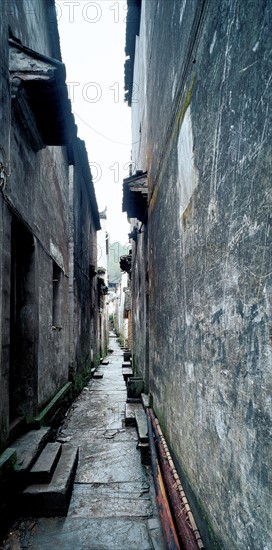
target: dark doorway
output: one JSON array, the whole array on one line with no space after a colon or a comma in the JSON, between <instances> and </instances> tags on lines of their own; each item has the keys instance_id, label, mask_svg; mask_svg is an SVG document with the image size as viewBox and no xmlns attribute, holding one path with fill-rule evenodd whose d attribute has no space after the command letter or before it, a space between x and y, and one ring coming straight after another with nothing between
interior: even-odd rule
<instances>
[{"instance_id":1,"label":"dark doorway","mask_svg":"<svg viewBox=\"0 0 272 550\"><path fill-rule=\"evenodd\" d=\"M12 222L11 235L11 303L10 330L11 342L9 387L10 401L10 422L21 416L32 417L35 408L36 398L36 371L37 367L36 363L37 329L36 317L37 307L35 300L35 265L34 240L30 231L15 217Z\"/></svg>"}]
</instances>

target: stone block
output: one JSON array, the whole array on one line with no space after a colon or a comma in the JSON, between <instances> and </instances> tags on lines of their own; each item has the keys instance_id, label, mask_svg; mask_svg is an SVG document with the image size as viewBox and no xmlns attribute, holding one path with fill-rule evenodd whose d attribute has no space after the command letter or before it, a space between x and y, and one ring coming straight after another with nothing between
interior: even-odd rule
<instances>
[{"instance_id":1,"label":"stone block","mask_svg":"<svg viewBox=\"0 0 272 550\"><path fill-rule=\"evenodd\" d=\"M135 415L136 411L138 411L142 410L142 404L140 403L126 403L125 410L125 424L128 425L135 425L136 427L136 419Z\"/></svg>"},{"instance_id":2,"label":"stone block","mask_svg":"<svg viewBox=\"0 0 272 550\"><path fill-rule=\"evenodd\" d=\"M137 429L140 442L143 443L147 443L148 441L148 431L146 415L143 409L137 409L135 412L135 416Z\"/></svg>"},{"instance_id":3,"label":"stone block","mask_svg":"<svg viewBox=\"0 0 272 550\"><path fill-rule=\"evenodd\" d=\"M78 447L63 445L61 455L53 476L49 484L37 484L31 485L24 490L22 494L22 508L34 517L42 517L63 516L67 514L69 504L71 495L73 482L76 470L78 459Z\"/></svg>"},{"instance_id":4,"label":"stone block","mask_svg":"<svg viewBox=\"0 0 272 550\"><path fill-rule=\"evenodd\" d=\"M17 454L17 459L15 467L16 472L20 474L24 474L27 470L28 472L32 466L44 447L50 436L51 428L49 427L44 427L39 430L32 430L23 435L16 440L12 444L12 449L15 449Z\"/></svg>"},{"instance_id":5,"label":"stone block","mask_svg":"<svg viewBox=\"0 0 272 550\"><path fill-rule=\"evenodd\" d=\"M55 470L58 461L61 453L61 444L57 442L52 443L48 443L33 466L29 473L29 483L49 483Z\"/></svg>"},{"instance_id":6,"label":"stone block","mask_svg":"<svg viewBox=\"0 0 272 550\"><path fill-rule=\"evenodd\" d=\"M139 448L141 455L141 463L145 465L150 465L151 463L150 454L149 443L144 443L138 442L137 447L138 450Z\"/></svg>"},{"instance_id":7,"label":"stone block","mask_svg":"<svg viewBox=\"0 0 272 550\"><path fill-rule=\"evenodd\" d=\"M122 371L123 377L125 381L126 383L128 379L128 378L132 376L133 374L133 372L131 368L123 368Z\"/></svg>"},{"instance_id":8,"label":"stone block","mask_svg":"<svg viewBox=\"0 0 272 550\"><path fill-rule=\"evenodd\" d=\"M142 378L136 377L130 377L127 382L127 396L130 398L141 398L141 395L144 391L144 382Z\"/></svg>"},{"instance_id":9,"label":"stone block","mask_svg":"<svg viewBox=\"0 0 272 550\"><path fill-rule=\"evenodd\" d=\"M127 362L125 361L130 361L131 357L131 352L129 351L124 351L123 358L124 356L124 361Z\"/></svg>"},{"instance_id":10,"label":"stone block","mask_svg":"<svg viewBox=\"0 0 272 550\"><path fill-rule=\"evenodd\" d=\"M149 533L152 541L152 543L154 550L165 550L165 546L163 542L162 529L160 521L158 518L152 518L147 521Z\"/></svg>"},{"instance_id":11,"label":"stone block","mask_svg":"<svg viewBox=\"0 0 272 550\"><path fill-rule=\"evenodd\" d=\"M102 379L104 376L104 374L100 372L95 372L93 376L93 379Z\"/></svg>"},{"instance_id":12,"label":"stone block","mask_svg":"<svg viewBox=\"0 0 272 550\"><path fill-rule=\"evenodd\" d=\"M151 406L151 398L150 394L148 394L142 393L141 396L141 400L144 408L147 409L145 408L150 408Z\"/></svg>"}]
</instances>

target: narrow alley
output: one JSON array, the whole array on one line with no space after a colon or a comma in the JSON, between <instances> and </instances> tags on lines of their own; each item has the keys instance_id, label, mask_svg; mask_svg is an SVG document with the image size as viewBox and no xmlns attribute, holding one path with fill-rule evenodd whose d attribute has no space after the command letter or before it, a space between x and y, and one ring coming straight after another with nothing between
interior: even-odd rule
<instances>
[{"instance_id":1,"label":"narrow alley","mask_svg":"<svg viewBox=\"0 0 272 550\"><path fill-rule=\"evenodd\" d=\"M65 445L79 446L79 460L73 487L72 495L67 517L58 517L20 520L10 529L10 533L0 550L19 550L23 549L40 550L69 550L73 549L90 550L160 550L164 549L152 478L149 467L141 464L140 452L137 448L138 437L136 427L125 425L126 386L122 374L123 353L114 335L110 335L110 347L113 351L104 363L110 362L98 368L98 375L104 377L91 380L73 404L57 436L57 440Z\"/></svg>"},{"instance_id":2,"label":"narrow alley","mask_svg":"<svg viewBox=\"0 0 272 550\"><path fill-rule=\"evenodd\" d=\"M95 0L0 0L0 8L0 382L0 550L268 550L272 550L272 443L272 183L272 47L272 0Z\"/></svg>"}]
</instances>

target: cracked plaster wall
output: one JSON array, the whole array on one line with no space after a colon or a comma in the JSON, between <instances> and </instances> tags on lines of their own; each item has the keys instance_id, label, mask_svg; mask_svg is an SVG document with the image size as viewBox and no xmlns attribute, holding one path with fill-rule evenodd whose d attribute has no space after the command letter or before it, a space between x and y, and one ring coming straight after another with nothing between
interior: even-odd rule
<instances>
[{"instance_id":1,"label":"cracked plaster wall","mask_svg":"<svg viewBox=\"0 0 272 550\"><path fill-rule=\"evenodd\" d=\"M134 145L133 160L138 167L149 172L149 253L150 311L150 389L154 398L154 407L174 455L207 548L266 550L272 546L271 532L269 526L271 514L271 357L272 344L271 193L271 85L272 63L271 53L272 9L270 1L246 2L239 0L216 2L174 1L170 2L143 1L141 24L134 75L139 86L139 101L134 118L146 139ZM144 326L134 341L134 347L144 340ZM144 79L138 67L145 68Z\"/></svg>"}]
</instances>

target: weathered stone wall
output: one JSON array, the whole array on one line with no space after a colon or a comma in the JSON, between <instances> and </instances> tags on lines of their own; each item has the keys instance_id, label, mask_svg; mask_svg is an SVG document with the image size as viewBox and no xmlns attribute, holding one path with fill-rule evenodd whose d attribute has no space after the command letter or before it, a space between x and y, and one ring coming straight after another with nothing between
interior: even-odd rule
<instances>
[{"instance_id":1,"label":"weathered stone wall","mask_svg":"<svg viewBox=\"0 0 272 550\"><path fill-rule=\"evenodd\" d=\"M42 105L34 107L23 84L21 95L16 96L16 104L11 96L13 89L9 81L9 39L40 54L60 60L59 38L53 0L17 1L1 3L0 32L1 62L0 98L1 102L0 117L1 130L0 145L0 162L7 164L10 174L0 192L0 236L1 240L0 289L1 356L0 371L1 381L0 388L0 448L4 447L7 441L11 424L18 416L25 416L28 421L46 404L67 381L71 364L76 365L75 371L80 370L97 354L97 283L90 279L90 264L96 265L96 232L99 226L98 212L85 147L76 137L76 130L73 126L67 132L70 109L64 83L57 82L54 89L51 81L49 105L54 101L59 103L55 115L47 111L48 127L58 133L61 123L65 104L67 122L66 133L62 130L60 141L63 145L47 145L43 138L32 142L29 126L35 135L39 134L38 111L44 109L43 103L48 83L37 91ZM73 193L69 192L71 164L74 164L75 180L73 184ZM21 62L28 53L24 48L20 55ZM20 99L24 117L19 114L18 103ZM34 145L42 141L45 147ZM71 324L77 321L75 332ZM41 57L33 57L41 63Z\"/></svg>"},{"instance_id":2,"label":"weathered stone wall","mask_svg":"<svg viewBox=\"0 0 272 550\"><path fill-rule=\"evenodd\" d=\"M154 406L179 468L207 548L267 550L272 544L269 522L271 515L271 478L270 474L271 380L271 137L271 1L245 2L241 0L200 2L183 0L170 2L143 1L138 51L140 56L134 63L140 77L139 67L146 67L143 82L139 80L139 98L145 96L145 108L137 108L137 127L147 139L134 146L133 161L141 170L149 169L149 272L150 294L150 390L154 397ZM135 348L144 339L139 323L133 339Z\"/></svg>"},{"instance_id":3,"label":"weathered stone wall","mask_svg":"<svg viewBox=\"0 0 272 550\"><path fill-rule=\"evenodd\" d=\"M97 235L97 260L98 270L102 267L101 276L104 281L104 286L108 288L108 264L109 242L109 238L107 230L107 208L104 211L100 213L100 224L101 228ZM101 298L101 304L103 306L100 310L100 325L101 329L100 342L101 355L103 356L107 355L108 346L109 342L109 329L108 298L106 294Z\"/></svg>"},{"instance_id":4,"label":"weathered stone wall","mask_svg":"<svg viewBox=\"0 0 272 550\"><path fill-rule=\"evenodd\" d=\"M114 321L114 327L117 334L120 338L122 345L128 345L128 319L124 317L125 294L124 289L128 288L128 273L122 273L121 280L116 290L115 306Z\"/></svg>"},{"instance_id":5,"label":"weathered stone wall","mask_svg":"<svg viewBox=\"0 0 272 550\"><path fill-rule=\"evenodd\" d=\"M59 59L61 58L59 39L57 29L57 22L54 4L54 0L40 1L42 0L15 0L11 2L8 0L2 0L1 5L4 25L8 22L13 36L20 40L23 45L45 55ZM8 38L8 34L3 37Z\"/></svg>"},{"instance_id":6,"label":"weathered stone wall","mask_svg":"<svg viewBox=\"0 0 272 550\"><path fill-rule=\"evenodd\" d=\"M10 333L9 329L10 317L10 283L10 233L9 229L11 222L11 216L0 197L1 203L1 244L5 242L6 246L1 245L1 311L1 323L2 327L1 334L1 359L0 363L1 375L1 384L0 389L1 395L0 404L1 424L0 439L1 448L3 448L7 440L9 429L9 367Z\"/></svg>"},{"instance_id":7,"label":"weathered stone wall","mask_svg":"<svg viewBox=\"0 0 272 550\"><path fill-rule=\"evenodd\" d=\"M97 277L92 275L90 266L97 267L97 241L96 232L99 227L99 217L95 198L93 185L84 142L78 139L74 148L73 204L73 223L74 263L73 267L74 289L74 308L72 320L73 328L73 340L75 348L74 362L75 370L81 371L91 366L92 361L99 362L99 313Z\"/></svg>"},{"instance_id":8,"label":"weathered stone wall","mask_svg":"<svg viewBox=\"0 0 272 550\"><path fill-rule=\"evenodd\" d=\"M6 273L6 265L10 264L9 254L10 246L4 247L2 245L3 241L8 243L9 234L7 230L5 210L2 194L0 191L0 239L1 244L0 249L0 342L1 346L0 365L0 375L1 379L0 390L0 448L3 448L8 436L9 426L9 422L7 413L9 404L8 399L8 387L9 339L9 335L7 329L8 318L6 318L6 312L8 308L9 300L9 290L5 281ZM7 107L9 99L9 76L7 71L1 70L0 87L0 118L1 132L0 145L3 149L0 153L2 162L3 150L7 156L8 152L9 109ZM8 63L8 52L7 41L8 37L7 18L6 12L7 12L8 3L1 3L0 32L1 68Z\"/></svg>"},{"instance_id":9,"label":"weathered stone wall","mask_svg":"<svg viewBox=\"0 0 272 550\"><path fill-rule=\"evenodd\" d=\"M148 355L148 309L148 295L149 291L148 272L148 259L147 242L148 244L147 234L148 228L147 224L143 225L138 221L139 228L141 228L141 233L138 233L136 241L132 246L133 262L131 283L133 300L132 301L132 349L133 365L137 373L142 375L147 388L149 384Z\"/></svg>"},{"instance_id":10,"label":"weathered stone wall","mask_svg":"<svg viewBox=\"0 0 272 550\"><path fill-rule=\"evenodd\" d=\"M68 258L67 235L68 209L68 161L65 147L55 147L51 146L36 152L32 148L11 101L9 81L9 35L21 41L22 44L48 56L60 55L50 36L48 12L51 2L5 2L1 3L1 46L2 91L1 114L2 121L1 146L9 163L10 176L1 197L5 229L2 245L8 256L7 261L3 261L3 294L8 298L4 311L6 327L3 344L4 355L3 362L4 375L9 377L4 391L12 391L9 365L14 351L14 341L11 341L12 319L10 301L12 301L11 281L12 259L12 225L16 220L28 229L34 240L34 264L28 268L33 270L33 287L32 298L25 298L25 306L18 315L25 341L29 332L33 332L28 341L33 340L32 352L32 366L36 371L33 377L31 390L22 391L20 412L31 417L43 403L47 402L67 379L68 375L67 359L68 329L67 288ZM53 261L57 262L63 273L61 315L61 331L52 332L52 305ZM9 410L8 406L4 415L6 424ZM30 376L26 369L25 378ZM23 371L25 367L17 365Z\"/></svg>"}]
</instances>

